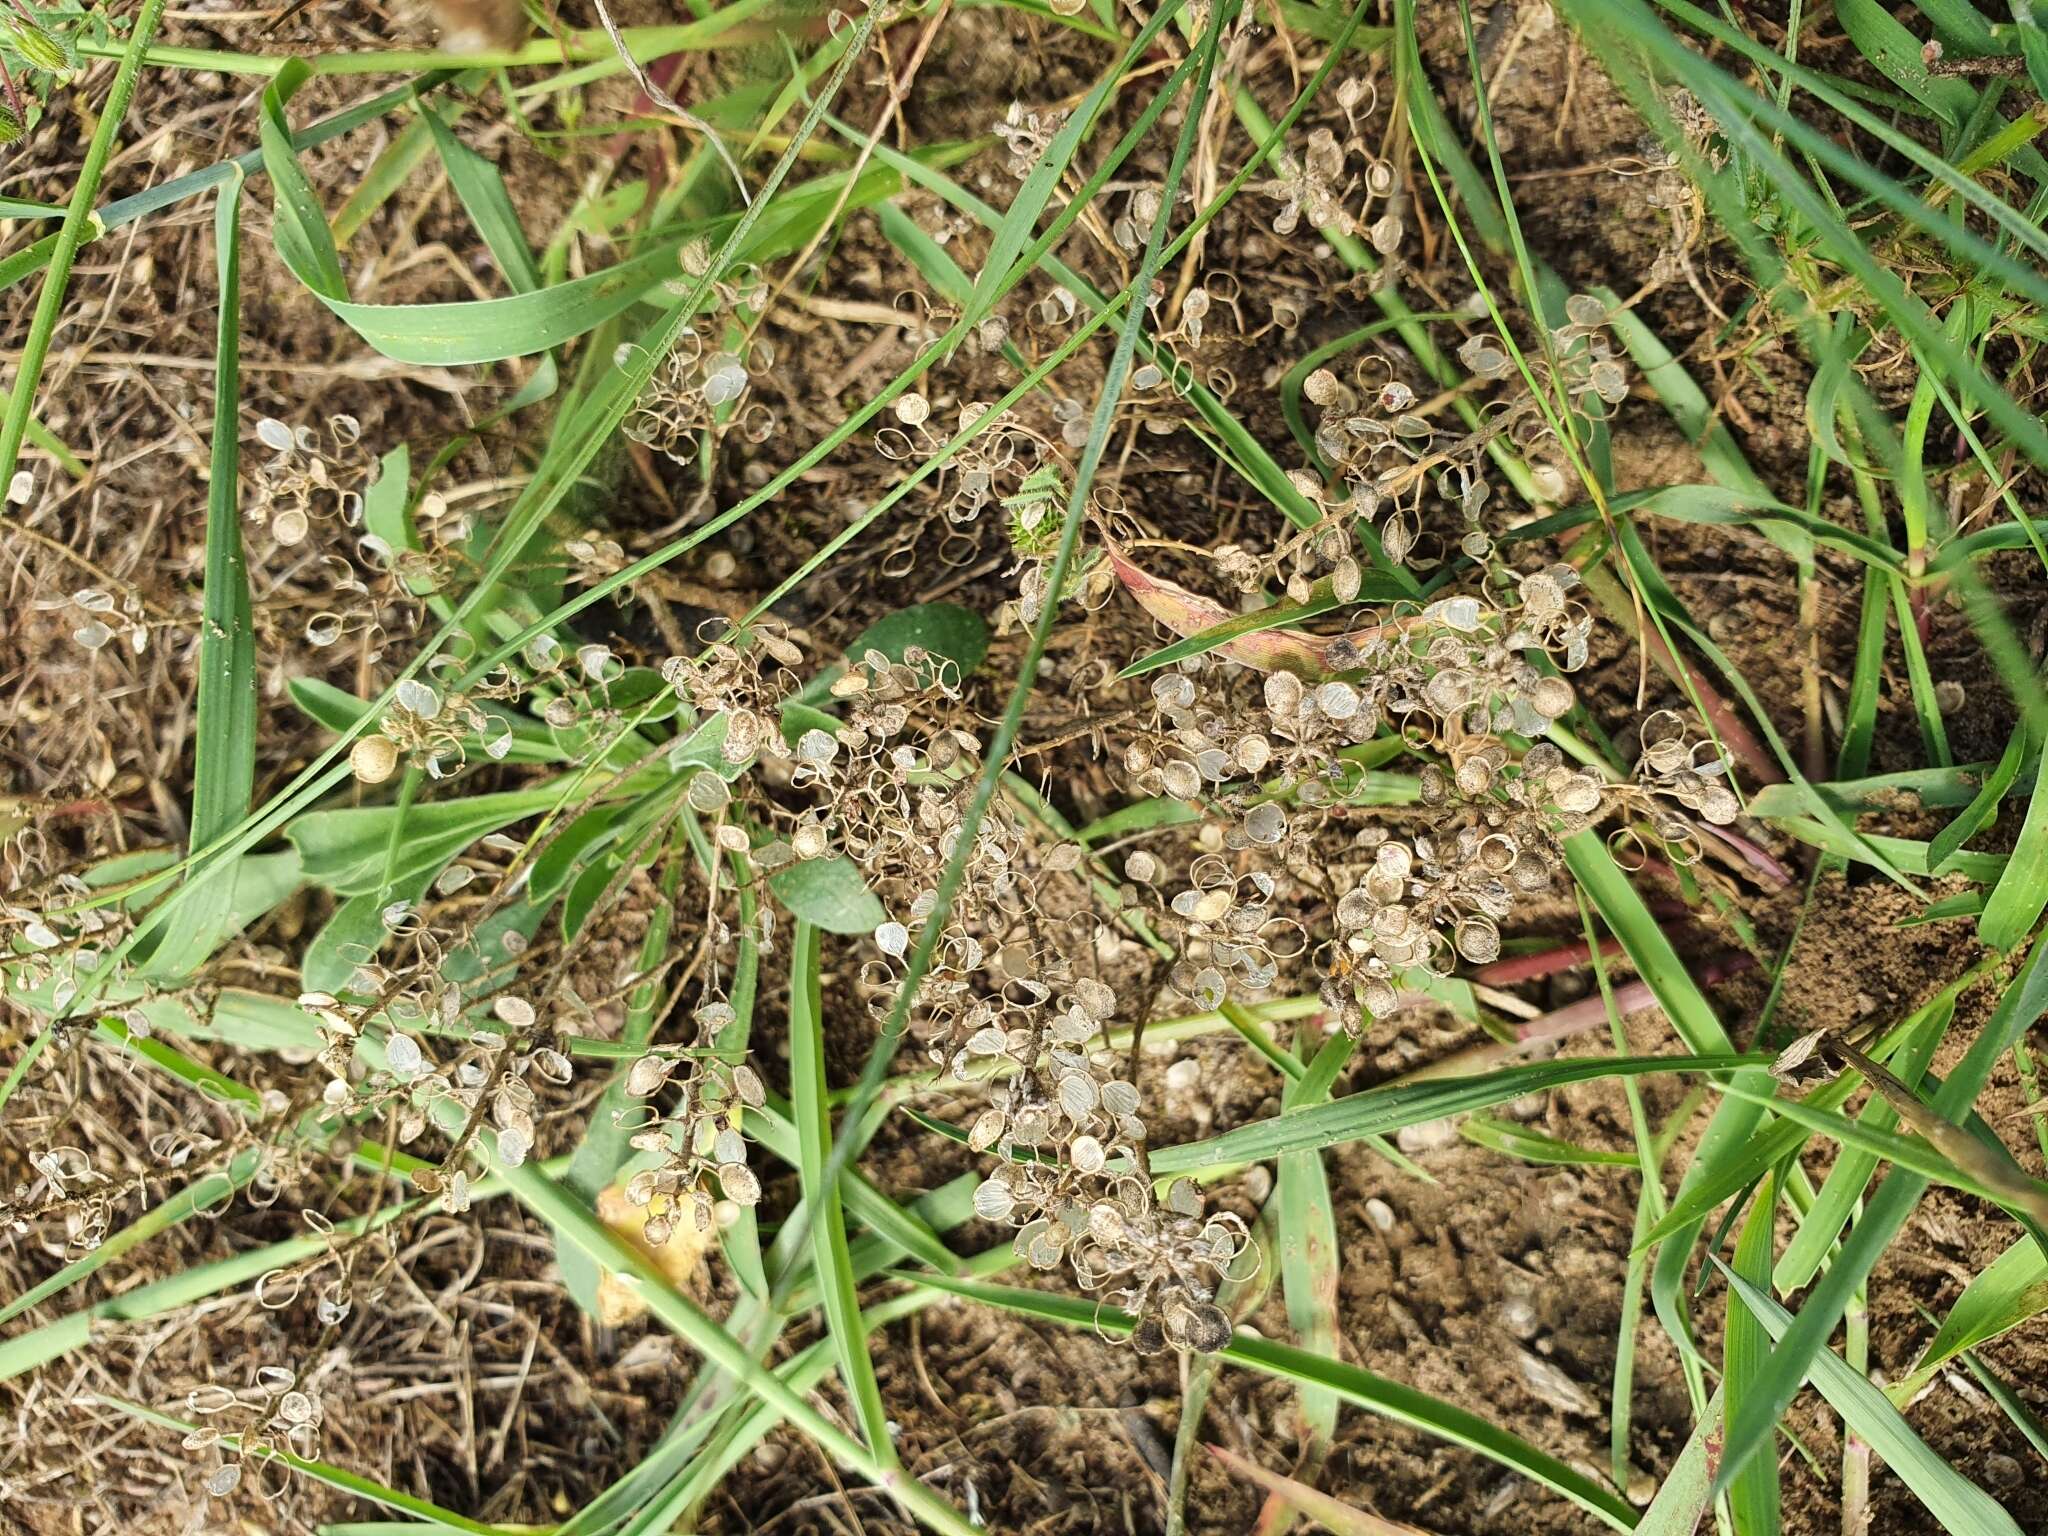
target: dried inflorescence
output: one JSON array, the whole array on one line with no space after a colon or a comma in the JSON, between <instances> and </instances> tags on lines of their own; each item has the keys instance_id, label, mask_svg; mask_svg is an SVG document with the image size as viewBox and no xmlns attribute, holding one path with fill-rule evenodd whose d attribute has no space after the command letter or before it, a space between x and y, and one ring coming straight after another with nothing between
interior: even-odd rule
<instances>
[{"instance_id":1,"label":"dried inflorescence","mask_svg":"<svg viewBox=\"0 0 2048 1536\"><path fill-rule=\"evenodd\" d=\"M510 672L502 670L462 687L405 677L396 684L394 702L379 719L379 732L361 737L351 747L350 766L356 780L366 784L383 783L408 760L435 779L448 777L466 765L469 746L478 744L487 760L503 761L514 742L511 716L485 705L515 701L523 695L526 686Z\"/></svg>"},{"instance_id":2,"label":"dried inflorescence","mask_svg":"<svg viewBox=\"0 0 2048 1536\"><path fill-rule=\"evenodd\" d=\"M1138 1090L1089 1051L1089 1043L1105 1032L1118 1004L1113 990L1097 980L1064 978L1062 962L1050 959L1046 978L1014 987L1016 996L986 1003L973 1033L952 1049L934 1048L948 1075L964 1079L977 1061L1000 1061L1010 1070L969 1132L976 1151L994 1151L1006 1160L975 1192L975 1209L983 1218L1016 1227L1015 1252L1038 1270L1069 1264L1080 1286L1137 1318L1134 1340L1147 1353L1167 1347L1213 1351L1228 1343L1232 1327L1214 1300L1217 1283L1230 1274L1249 1244L1243 1222L1229 1212L1204 1216L1200 1192L1187 1180L1176 1181L1163 1204L1155 1199L1141 1159L1145 1133Z\"/></svg>"},{"instance_id":3,"label":"dried inflorescence","mask_svg":"<svg viewBox=\"0 0 2048 1536\"><path fill-rule=\"evenodd\" d=\"M778 424L774 412L762 401L751 398L755 383L773 371L773 353L767 341L758 338L735 349L714 345L695 328L685 330L635 403L622 428L628 437L682 463L695 458L700 437L707 433L716 438L735 430L749 443L764 443L774 435ZM619 366L630 365L632 347L620 347ZM698 323L704 328L726 324L721 319Z\"/></svg>"},{"instance_id":4,"label":"dried inflorescence","mask_svg":"<svg viewBox=\"0 0 2048 1536\"><path fill-rule=\"evenodd\" d=\"M56 1146L30 1153L28 1160L37 1177L17 1182L10 1194L0 1197L0 1233L23 1236L36 1224L61 1218L66 1257L74 1259L98 1248L105 1239L123 1202L139 1190L140 1180L119 1181L94 1168L85 1152L77 1147Z\"/></svg>"},{"instance_id":5,"label":"dried inflorescence","mask_svg":"<svg viewBox=\"0 0 2048 1536\"><path fill-rule=\"evenodd\" d=\"M316 1394L301 1386L294 1372L282 1367L264 1366L256 1370L252 1386L239 1391L215 1384L194 1389L185 1396L185 1411L203 1422L186 1435L183 1448L197 1451L219 1446L224 1460L205 1480L206 1493L223 1499L247 1483L264 1499L276 1498L283 1490L292 1467L286 1456L317 1461L324 1410Z\"/></svg>"},{"instance_id":6,"label":"dried inflorescence","mask_svg":"<svg viewBox=\"0 0 2048 1536\"><path fill-rule=\"evenodd\" d=\"M655 1246L667 1241L686 1210L698 1233L711 1231L720 1194L738 1206L751 1207L760 1201L761 1182L748 1165L747 1145L741 1134L744 1111L765 1105L765 1089L751 1065L723 1060L723 1040L738 1022L732 1005L719 999L701 1006L695 1011L696 1041L690 1049L653 1051L635 1061L626 1078L626 1094L645 1101L650 1118L630 1136L633 1148L658 1155L660 1162L635 1174L624 1189L629 1203L649 1209L643 1236ZM663 1115L651 1101L668 1088L676 1091L670 1109Z\"/></svg>"},{"instance_id":7,"label":"dried inflorescence","mask_svg":"<svg viewBox=\"0 0 2048 1536\"><path fill-rule=\"evenodd\" d=\"M1468 432L1442 432L1423 410L1414 391L1378 356L1366 356L1355 364L1348 382L1330 368L1318 368L1304 381L1303 394L1323 412L1313 440L1331 479L1307 469L1290 475L1303 497L1331 516L1375 519L1385 557L1396 565L1435 566L1442 556L1423 553L1428 491L1457 513L1459 532L1444 542L1475 562L1494 562L1494 538L1485 513L1491 492L1486 461L1491 448L1503 438L1526 457L1548 440L1552 432L1535 394L1523 393L1490 404L1485 420ZM1547 352L1517 359L1494 332L1475 332L1458 348L1458 360L1476 380L1512 380L1525 365L1535 373L1538 388L1595 417L1626 398L1630 381L1606 331L1608 306L1588 294L1575 294L1566 300L1566 322L1549 333ZM1536 478L1564 483L1552 468L1538 464Z\"/></svg>"},{"instance_id":8,"label":"dried inflorescence","mask_svg":"<svg viewBox=\"0 0 2048 1536\"><path fill-rule=\"evenodd\" d=\"M1399 179L1394 164L1376 155L1356 131L1341 139L1330 127L1319 127L1312 132L1300 157L1283 150L1273 159L1278 177L1255 187L1282 204L1270 227L1282 238L1292 234L1305 214L1314 229L1353 238L1364 236L1392 268L1406 232L1404 220L1392 205L1398 195ZM1353 79L1340 85L1336 98L1352 121L1373 111L1373 91L1369 84ZM1373 205L1382 205L1378 218L1373 217Z\"/></svg>"},{"instance_id":9,"label":"dried inflorescence","mask_svg":"<svg viewBox=\"0 0 2048 1536\"><path fill-rule=\"evenodd\" d=\"M1066 117L1064 112L1049 109L1042 112L1012 100L1001 119L990 129L1007 150L1006 165L1011 175L1021 180L1044 158Z\"/></svg>"},{"instance_id":10,"label":"dried inflorescence","mask_svg":"<svg viewBox=\"0 0 2048 1536\"><path fill-rule=\"evenodd\" d=\"M305 541L315 522L337 521L351 529L362 526L362 487L369 477L370 456L361 450L361 425L353 416L338 414L327 419L325 440L308 425L294 429L270 416L256 422L256 439L272 456L254 466L255 494L246 501L247 515L254 521L266 522L272 537L280 546L295 546Z\"/></svg>"},{"instance_id":11,"label":"dried inflorescence","mask_svg":"<svg viewBox=\"0 0 2048 1536\"><path fill-rule=\"evenodd\" d=\"M1728 777L1732 759L1712 743L1691 740L1683 717L1670 710L1660 710L1645 719L1640 729L1641 750L1634 771L1631 797L1661 844L1660 851L1682 863L1695 862L1701 855L1700 835L1693 817L1714 826L1729 826L1741 813L1741 803Z\"/></svg>"},{"instance_id":12,"label":"dried inflorescence","mask_svg":"<svg viewBox=\"0 0 2048 1536\"><path fill-rule=\"evenodd\" d=\"M431 957L402 973L373 963L360 967L354 979L370 1002L326 993L302 993L298 1003L317 1020L323 1044L318 1060L330 1075L322 1104L350 1116L394 1115L400 1146L418 1141L444 1105L461 1115L439 1167L415 1170L411 1180L422 1192L440 1195L443 1208L452 1214L467 1210L472 1189L460 1163L488 1128L497 1160L511 1167L523 1163L535 1142L538 1112L537 1082L562 1087L574 1077L569 1057L551 1041L532 1002L512 991L502 991L490 1000L491 1023L479 1019L463 1030L465 995ZM358 1040L381 1032L382 1069L364 1070L357 1059Z\"/></svg>"},{"instance_id":13,"label":"dried inflorescence","mask_svg":"<svg viewBox=\"0 0 2048 1536\"><path fill-rule=\"evenodd\" d=\"M1517 903L1551 891L1562 869L1561 839L1588 828L1603 807L1603 787L1596 777L1567 765L1556 746L1539 742L1513 764L1503 743L1493 741L1458 756L1455 771L1431 763L1421 770L1420 801L1438 820L1433 832L1404 841L1375 826L1361 833L1356 844L1371 860L1335 905L1337 936L1326 964L1325 998L1354 1033L1366 1015L1387 1017L1397 1010L1402 972L1447 975L1459 961L1486 965L1501 954L1500 923L1510 917Z\"/></svg>"}]
</instances>

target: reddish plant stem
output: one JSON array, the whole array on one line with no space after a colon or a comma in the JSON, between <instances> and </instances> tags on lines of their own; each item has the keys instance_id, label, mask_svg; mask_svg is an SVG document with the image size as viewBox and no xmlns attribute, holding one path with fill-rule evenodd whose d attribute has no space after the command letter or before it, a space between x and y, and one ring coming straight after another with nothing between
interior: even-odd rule
<instances>
[{"instance_id":1,"label":"reddish plant stem","mask_svg":"<svg viewBox=\"0 0 2048 1536\"><path fill-rule=\"evenodd\" d=\"M1607 1000L1597 993L1515 1027L1520 1042L1556 1039L1589 1030L1607 1021ZM1699 984L1706 987L1752 968L1756 962L1747 952L1735 951L1707 962L1698 973ZM1622 1015L1657 1006L1648 984L1633 980L1612 988L1615 1011Z\"/></svg>"}]
</instances>

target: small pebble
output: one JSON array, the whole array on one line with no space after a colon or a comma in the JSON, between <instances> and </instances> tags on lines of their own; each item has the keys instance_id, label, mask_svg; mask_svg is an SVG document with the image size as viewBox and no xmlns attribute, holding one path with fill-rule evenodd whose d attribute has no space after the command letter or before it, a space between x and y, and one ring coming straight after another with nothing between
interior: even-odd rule
<instances>
[{"instance_id":1,"label":"small pebble","mask_svg":"<svg viewBox=\"0 0 2048 1536\"><path fill-rule=\"evenodd\" d=\"M1369 1218L1376 1229L1383 1233L1390 1232L1396 1224L1396 1216L1391 1206L1381 1199L1374 1197L1367 1200L1365 1208Z\"/></svg>"},{"instance_id":2,"label":"small pebble","mask_svg":"<svg viewBox=\"0 0 2048 1536\"><path fill-rule=\"evenodd\" d=\"M1991 1453L1984 1458L1984 1480L1991 1487L2002 1491L2016 1488L2023 1480L2024 1472L2020 1463L2013 1457L2000 1453Z\"/></svg>"},{"instance_id":3,"label":"small pebble","mask_svg":"<svg viewBox=\"0 0 2048 1536\"><path fill-rule=\"evenodd\" d=\"M1396 1138L1399 1149L1410 1154L1440 1149L1459 1140L1456 1122L1447 1117L1400 1128Z\"/></svg>"},{"instance_id":4,"label":"small pebble","mask_svg":"<svg viewBox=\"0 0 2048 1536\"><path fill-rule=\"evenodd\" d=\"M1533 1395L1562 1412L1578 1416L1589 1417L1597 1415L1597 1406L1587 1392L1559 1367L1526 1350L1518 1351L1517 1361L1524 1384Z\"/></svg>"},{"instance_id":5,"label":"small pebble","mask_svg":"<svg viewBox=\"0 0 2048 1536\"><path fill-rule=\"evenodd\" d=\"M1173 1091L1187 1091L1195 1087L1201 1076L1201 1070L1198 1062L1192 1058L1184 1058L1176 1061L1167 1068L1165 1075L1166 1086Z\"/></svg>"},{"instance_id":6,"label":"small pebble","mask_svg":"<svg viewBox=\"0 0 2048 1536\"><path fill-rule=\"evenodd\" d=\"M1510 1334L1524 1341L1533 1339L1540 1327L1537 1311L1530 1301L1523 1297L1511 1297L1503 1301L1499 1309L1499 1319L1502 1325Z\"/></svg>"},{"instance_id":7,"label":"small pebble","mask_svg":"<svg viewBox=\"0 0 2048 1536\"><path fill-rule=\"evenodd\" d=\"M1659 1488L1658 1480L1649 1473L1634 1469L1630 1474L1625 1492L1629 1502L1636 1507L1647 1507L1653 1500Z\"/></svg>"},{"instance_id":8,"label":"small pebble","mask_svg":"<svg viewBox=\"0 0 2048 1536\"><path fill-rule=\"evenodd\" d=\"M1264 1165L1254 1165L1244 1176L1244 1187L1247 1197L1256 1204L1263 1204L1271 1193L1273 1186L1273 1175Z\"/></svg>"}]
</instances>

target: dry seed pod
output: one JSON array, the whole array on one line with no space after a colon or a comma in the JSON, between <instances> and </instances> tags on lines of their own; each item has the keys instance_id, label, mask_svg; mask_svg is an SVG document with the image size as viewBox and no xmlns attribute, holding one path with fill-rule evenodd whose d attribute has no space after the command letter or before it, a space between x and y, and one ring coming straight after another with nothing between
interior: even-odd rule
<instances>
[{"instance_id":1,"label":"dry seed pod","mask_svg":"<svg viewBox=\"0 0 2048 1536\"><path fill-rule=\"evenodd\" d=\"M351 749L350 766L355 778L360 782L371 785L379 784L389 779L396 770L400 756L398 746L386 736L370 735L358 739Z\"/></svg>"}]
</instances>

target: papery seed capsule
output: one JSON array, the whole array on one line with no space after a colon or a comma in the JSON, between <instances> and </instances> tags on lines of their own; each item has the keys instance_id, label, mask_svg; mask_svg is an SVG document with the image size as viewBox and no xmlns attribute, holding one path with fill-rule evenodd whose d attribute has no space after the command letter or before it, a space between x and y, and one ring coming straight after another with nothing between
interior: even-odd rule
<instances>
[{"instance_id":1,"label":"papery seed capsule","mask_svg":"<svg viewBox=\"0 0 2048 1536\"><path fill-rule=\"evenodd\" d=\"M1303 694L1303 686L1299 678L1290 673L1274 672L1267 675L1263 685L1264 698L1269 711L1277 720L1291 720L1298 712Z\"/></svg>"},{"instance_id":2,"label":"papery seed capsule","mask_svg":"<svg viewBox=\"0 0 2048 1536\"><path fill-rule=\"evenodd\" d=\"M1099 1101L1099 1092L1093 1079L1085 1072L1077 1071L1066 1074L1060 1079L1057 1096L1061 1108L1073 1121L1080 1122L1093 1113Z\"/></svg>"},{"instance_id":3,"label":"papery seed capsule","mask_svg":"<svg viewBox=\"0 0 2048 1536\"><path fill-rule=\"evenodd\" d=\"M398 747L389 738L379 735L370 735L358 739L351 748L350 763L352 773L358 781L367 784L379 784L389 779L396 770L400 755Z\"/></svg>"},{"instance_id":4,"label":"papery seed capsule","mask_svg":"<svg viewBox=\"0 0 2048 1536\"><path fill-rule=\"evenodd\" d=\"M629 1070L626 1082L626 1093L632 1097L645 1097L657 1091L666 1079L671 1063L665 1058L654 1055L647 1055L637 1059Z\"/></svg>"},{"instance_id":5,"label":"papery seed capsule","mask_svg":"<svg viewBox=\"0 0 2048 1536\"><path fill-rule=\"evenodd\" d=\"M1098 1020L1108 1019L1114 1015L1117 1004L1115 993L1109 986L1092 978L1082 978L1075 983L1073 990L1074 999L1087 1014Z\"/></svg>"},{"instance_id":6,"label":"papery seed capsule","mask_svg":"<svg viewBox=\"0 0 2048 1536\"><path fill-rule=\"evenodd\" d=\"M420 1070L424 1063L423 1053L417 1041L409 1035L394 1033L386 1044L386 1062L393 1074L402 1078L409 1078Z\"/></svg>"},{"instance_id":7,"label":"papery seed capsule","mask_svg":"<svg viewBox=\"0 0 2048 1536\"><path fill-rule=\"evenodd\" d=\"M1601 802L1601 789L1597 782L1584 774L1570 774L1562 785L1556 788L1553 798L1559 809L1576 814L1591 814L1599 809Z\"/></svg>"},{"instance_id":8,"label":"papery seed capsule","mask_svg":"<svg viewBox=\"0 0 2048 1536\"><path fill-rule=\"evenodd\" d=\"M1560 677L1546 676L1538 680L1528 692L1529 704L1545 719L1559 719L1573 708L1574 694L1570 684Z\"/></svg>"},{"instance_id":9,"label":"papery seed capsule","mask_svg":"<svg viewBox=\"0 0 2048 1536\"><path fill-rule=\"evenodd\" d=\"M1015 1208L1015 1196L1007 1184L992 1177L977 1187L973 1197L973 1206L977 1215L986 1220L995 1221L1004 1221Z\"/></svg>"},{"instance_id":10,"label":"papery seed capsule","mask_svg":"<svg viewBox=\"0 0 2048 1536\"><path fill-rule=\"evenodd\" d=\"M1339 681L1331 681L1320 686L1317 691L1316 702L1318 709L1329 718L1336 720L1348 719L1358 712L1360 702L1357 690L1349 684Z\"/></svg>"},{"instance_id":11,"label":"papery seed capsule","mask_svg":"<svg viewBox=\"0 0 2048 1536\"><path fill-rule=\"evenodd\" d=\"M751 1170L741 1163L728 1163L718 1167L717 1176L726 1196L742 1206L752 1206L760 1202L761 1188L758 1179Z\"/></svg>"},{"instance_id":12,"label":"papery seed capsule","mask_svg":"<svg viewBox=\"0 0 2048 1536\"><path fill-rule=\"evenodd\" d=\"M1245 817L1244 828L1246 835L1253 843L1270 846L1281 842L1287 834L1287 817L1278 803L1269 802L1253 808Z\"/></svg>"}]
</instances>

